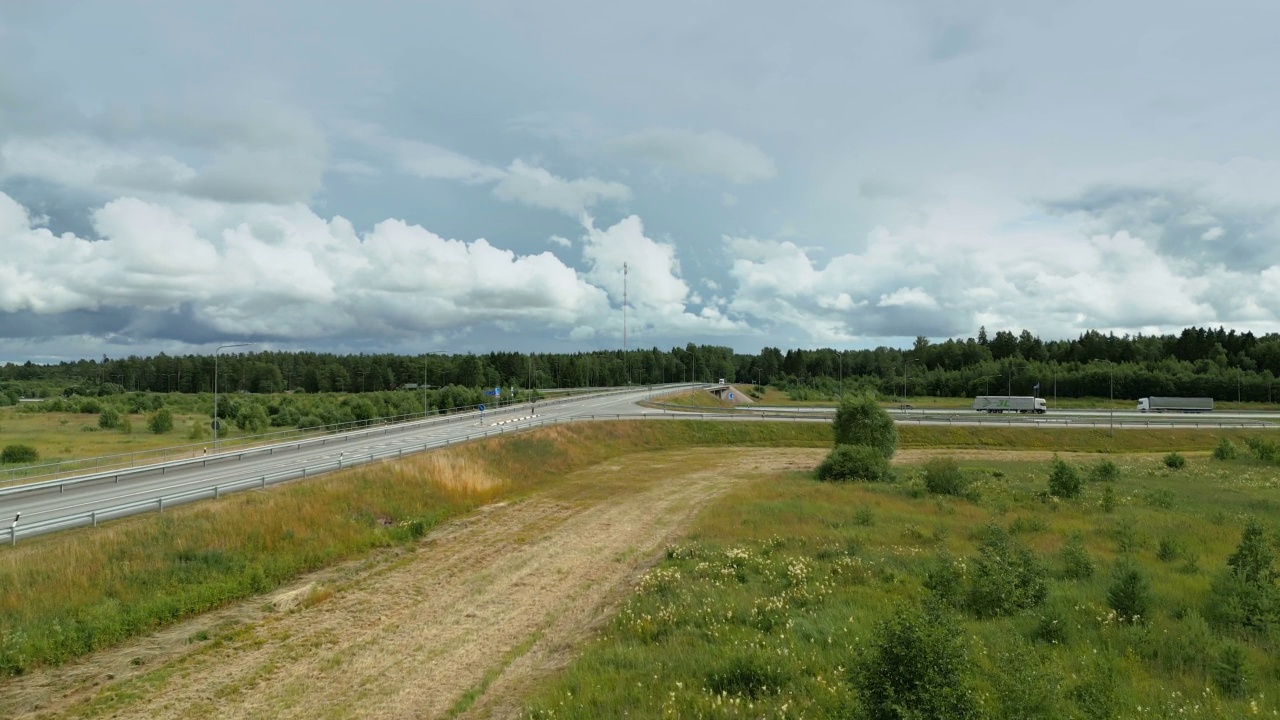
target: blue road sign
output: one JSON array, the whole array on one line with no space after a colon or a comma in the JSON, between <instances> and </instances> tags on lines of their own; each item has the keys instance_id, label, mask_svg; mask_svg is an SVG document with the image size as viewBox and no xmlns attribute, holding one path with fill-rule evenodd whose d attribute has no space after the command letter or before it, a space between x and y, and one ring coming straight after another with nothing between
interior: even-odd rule
<instances>
[{"instance_id":1,"label":"blue road sign","mask_svg":"<svg viewBox=\"0 0 1280 720\"><path fill-rule=\"evenodd\" d=\"M728 399L730 400L734 399L734 397L733 393L729 393L728 395Z\"/></svg>"},{"instance_id":2,"label":"blue road sign","mask_svg":"<svg viewBox=\"0 0 1280 720\"><path fill-rule=\"evenodd\" d=\"M479 404L478 406L478 410L481 412L482 412L486 409L485 408L484 404Z\"/></svg>"}]
</instances>

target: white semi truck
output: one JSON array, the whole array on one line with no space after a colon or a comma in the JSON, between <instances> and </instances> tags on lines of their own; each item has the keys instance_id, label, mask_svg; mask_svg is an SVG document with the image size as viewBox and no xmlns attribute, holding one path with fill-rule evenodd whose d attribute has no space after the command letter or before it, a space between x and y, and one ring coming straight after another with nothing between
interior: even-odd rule
<instances>
[{"instance_id":1,"label":"white semi truck","mask_svg":"<svg viewBox=\"0 0 1280 720\"><path fill-rule=\"evenodd\" d=\"M1138 399L1136 409L1140 412L1172 412L1193 413L1212 412L1214 405L1213 398L1152 397Z\"/></svg>"},{"instance_id":2,"label":"white semi truck","mask_svg":"<svg viewBox=\"0 0 1280 720\"><path fill-rule=\"evenodd\" d=\"M977 396L974 402L973 409L979 412L998 413L1011 412L1044 414L1047 410L1047 405L1045 399L1032 396Z\"/></svg>"}]
</instances>

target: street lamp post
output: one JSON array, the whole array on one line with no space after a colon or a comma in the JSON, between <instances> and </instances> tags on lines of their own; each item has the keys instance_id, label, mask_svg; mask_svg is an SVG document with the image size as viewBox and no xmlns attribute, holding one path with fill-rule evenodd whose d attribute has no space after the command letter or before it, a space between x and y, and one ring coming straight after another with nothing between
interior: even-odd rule
<instances>
[{"instance_id":1,"label":"street lamp post","mask_svg":"<svg viewBox=\"0 0 1280 720\"><path fill-rule=\"evenodd\" d=\"M219 354L222 349L247 346L255 343L234 343L218 346L215 350L215 371L214 386L213 409L213 421L214 449L217 450L219 441L218 437L220 422L218 415L218 360Z\"/></svg>"},{"instance_id":2,"label":"street lamp post","mask_svg":"<svg viewBox=\"0 0 1280 720\"><path fill-rule=\"evenodd\" d=\"M908 388L909 368L910 364L918 362L920 361L917 359L912 359L904 363L904 390L903 394L904 400L908 397Z\"/></svg>"},{"instance_id":3,"label":"street lamp post","mask_svg":"<svg viewBox=\"0 0 1280 720\"><path fill-rule=\"evenodd\" d=\"M363 394L365 390L365 381L366 371L357 371L357 375L359 376L361 385L361 393Z\"/></svg>"}]
</instances>

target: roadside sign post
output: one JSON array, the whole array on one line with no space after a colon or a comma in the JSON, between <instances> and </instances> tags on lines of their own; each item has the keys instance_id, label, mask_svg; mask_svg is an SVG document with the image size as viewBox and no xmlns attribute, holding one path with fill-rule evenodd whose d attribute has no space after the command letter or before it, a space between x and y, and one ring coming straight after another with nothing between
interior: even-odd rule
<instances>
[{"instance_id":1,"label":"roadside sign post","mask_svg":"<svg viewBox=\"0 0 1280 720\"><path fill-rule=\"evenodd\" d=\"M478 404L477 408L480 414L480 421L482 425L484 421L484 417L485 405L483 404Z\"/></svg>"}]
</instances>

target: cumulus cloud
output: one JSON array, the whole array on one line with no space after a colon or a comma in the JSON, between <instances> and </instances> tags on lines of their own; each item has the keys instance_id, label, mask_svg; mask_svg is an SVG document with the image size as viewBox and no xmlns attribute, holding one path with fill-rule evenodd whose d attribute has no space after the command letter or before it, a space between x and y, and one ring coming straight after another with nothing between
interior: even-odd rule
<instances>
[{"instance_id":1,"label":"cumulus cloud","mask_svg":"<svg viewBox=\"0 0 1280 720\"><path fill-rule=\"evenodd\" d=\"M635 158L690 174L719 176L737 184L744 184L773 178L777 171L774 160L757 146L717 130L700 133L685 129L665 128L653 128L617 138L608 143L607 147L617 155Z\"/></svg>"},{"instance_id":2,"label":"cumulus cloud","mask_svg":"<svg viewBox=\"0 0 1280 720\"><path fill-rule=\"evenodd\" d=\"M0 192L0 306L0 336L46 337L74 332L126 340L205 342L222 337L258 337L295 341L376 339L390 341L484 326L518 327L571 338L612 337L620 334L621 258L631 261L631 299L638 333L724 332L739 327L713 309L692 310L691 292L680 276L674 246L647 238L638 217L602 229L587 221L582 246L588 270L581 273L550 252L519 254L481 239L465 241L443 238L420 226L390 218L360 233L344 217L323 218L304 205L229 204L190 200L162 203L126 197L106 203L91 214L93 235L57 234L39 226L26 207Z\"/></svg>"},{"instance_id":3,"label":"cumulus cloud","mask_svg":"<svg viewBox=\"0 0 1280 720\"><path fill-rule=\"evenodd\" d=\"M1124 231L1093 235L1091 223L1022 226L1008 223L1004 212L990 212L956 203L936 209L924 222L891 230L881 227L871 232L860 250L837 254L824 261L790 241L725 237L726 252L735 258L730 274L737 284L727 310L765 332L785 332L820 344L869 337L952 336L972 334L982 323L991 328L1028 328L1050 337L1070 336L1094 327L1132 332L1175 329L1190 324L1241 322L1258 329L1280 328L1280 293L1264 279L1280 277L1280 261L1261 273L1235 269L1219 263L1161 253L1159 243Z\"/></svg>"},{"instance_id":4,"label":"cumulus cloud","mask_svg":"<svg viewBox=\"0 0 1280 720\"><path fill-rule=\"evenodd\" d=\"M596 228L592 220L587 217L584 223L585 234L582 239L583 257L587 267L584 276L589 282L607 292L614 303L621 304L624 290L623 263L628 264L627 291L629 307L634 308L636 333L670 331L717 333L744 332L750 330L746 324L729 318L716 308L707 306L696 312L689 306L699 304L682 275L674 244L657 241L647 236L640 217L632 215L605 229Z\"/></svg>"}]
</instances>

